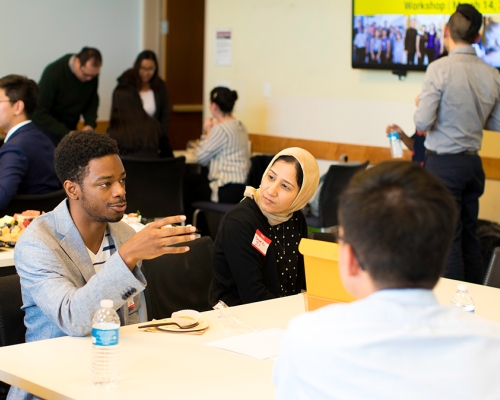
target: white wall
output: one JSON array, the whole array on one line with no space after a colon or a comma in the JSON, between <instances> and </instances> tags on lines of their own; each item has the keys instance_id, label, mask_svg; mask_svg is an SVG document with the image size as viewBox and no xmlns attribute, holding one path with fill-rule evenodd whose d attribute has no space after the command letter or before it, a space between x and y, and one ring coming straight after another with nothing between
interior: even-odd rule
<instances>
[{"instance_id":1,"label":"white wall","mask_svg":"<svg viewBox=\"0 0 500 400\"><path fill-rule=\"evenodd\" d=\"M377 71L355 70L351 68L351 0L207 0L205 78L205 98L214 86L221 82L228 82L240 95L235 111L252 133L268 133L272 135L381 146L389 145L383 130L388 123L398 123L409 132L414 131L413 117L415 96L420 92L424 74L420 72L410 72L406 80L401 81L389 71ZM231 28L233 37L233 62L231 67L214 67L215 33L216 28ZM263 95L263 86L266 81L271 84L271 97L266 100Z\"/></svg>"},{"instance_id":2,"label":"white wall","mask_svg":"<svg viewBox=\"0 0 500 400\"><path fill-rule=\"evenodd\" d=\"M405 80L401 81L389 71L357 70L351 68L351 36L352 0L206 0L205 60L204 91L206 100L213 86L225 84L238 91L240 97L235 107L235 115L244 122L251 133L326 141L388 147L388 141L384 132L387 123L397 123L408 133L414 132L413 114L415 110L414 99L421 89L424 72L409 72ZM480 217L500 222L500 181L487 180L485 193L481 199ZM233 46L231 67L214 66L215 29L231 29ZM482 154L489 157L498 157L500 153L500 137L498 133L486 132ZM271 98L264 98L264 85L267 81L271 87ZM326 162L320 162L321 170L327 170ZM207 101L205 103L205 115L209 114Z\"/></svg>"},{"instance_id":3,"label":"white wall","mask_svg":"<svg viewBox=\"0 0 500 400\"><path fill-rule=\"evenodd\" d=\"M42 0L0 0L1 26L2 38L0 42L0 77L13 73L26 75L38 82L45 66L65 54L78 52L83 46L97 47L103 55L103 66L101 70L99 87L100 103L98 119L108 120L111 102L111 94L118 76L126 69L131 67L142 45L142 0Z\"/></svg>"}]
</instances>

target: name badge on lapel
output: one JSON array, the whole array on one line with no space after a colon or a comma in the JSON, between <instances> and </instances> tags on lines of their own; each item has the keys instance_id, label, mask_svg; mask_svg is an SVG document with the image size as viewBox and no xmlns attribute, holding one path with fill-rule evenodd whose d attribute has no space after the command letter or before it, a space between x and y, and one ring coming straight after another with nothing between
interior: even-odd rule
<instances>
[{"instance_id":1,"label":"name badge on lapel","mask_svg":"<svg viewBox=\"0 0 500 400\"><path fill-rule=\"evenodd\" d=\"M268 238L257 229L254 237L252 242L252 246L258 250L261 254L265 256L267 252L269 245L272 241L272 240Z\"/></svg>"}]
</instances>

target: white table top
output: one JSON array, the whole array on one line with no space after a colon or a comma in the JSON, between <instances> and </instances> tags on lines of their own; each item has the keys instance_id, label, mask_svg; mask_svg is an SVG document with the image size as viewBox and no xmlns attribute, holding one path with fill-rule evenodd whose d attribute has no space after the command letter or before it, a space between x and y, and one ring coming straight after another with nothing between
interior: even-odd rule
<instances>
[{"instance_id":1,"label":"white table top","mask_svg":"<svg viewBox=\"0 0 500 400\"><path fill-rule=\"evenodd\" d=\"M94 387L91 383L90 367L91 357L91 338L66 337L0 348L0 380L23 388L47 399L138 399L142 398L201 399L274 399L272 379L273 360L260 360L202 345L205 343L225 337L224 329L214 310L202 314L204 319L208 321L210 328L205 334L199 336L162 332L156 333L139 331L136 325L120 328L120 381L116 387L109 389ZM289 319L305 311L303 295L298 295L231 308L241 320L254 327L262 329L274 327L285 329ZM470 292L476 303L476 314L499 322L500 290L478 285L470 285ZM441 304L447 304L455 292L457 281L442 279L434 292Z\"/></svg>"},{"instance_id":2,"label":"white table top","mask_svg":"<svg viewBox=\"0 0 500 400\"><path fill-rule=\"evenodd\" d=\"M0 268L5 267L14 266L14 249L8 248L0 248Z\"/></svg>"},{"instance_id":3,"label":"white table top","mask_svg":"<svg viewBox=\"0 0 500 400\"><path fill-rule=\"evenodd\" d=\"M274 362L270 360L263 361L203 345L204 343L223 338L225 334L221 322L216 319L217 315L215 311L203 313L203 319L208 321L210 329L202 335L191 335L163 332L144 332L135 325L120 328L120 380L118 385L110 390L94 387L91 383L91 338L65 337L0 348L0 380L19 386L41 397L51 399L213 399L274 399L274 388L272 382L272 370ZM288 321L305 310L303 295L298 295L280 299L232 308L235 314L242 320L255 328L286 328Z\"/></svg>"}]
</instances>

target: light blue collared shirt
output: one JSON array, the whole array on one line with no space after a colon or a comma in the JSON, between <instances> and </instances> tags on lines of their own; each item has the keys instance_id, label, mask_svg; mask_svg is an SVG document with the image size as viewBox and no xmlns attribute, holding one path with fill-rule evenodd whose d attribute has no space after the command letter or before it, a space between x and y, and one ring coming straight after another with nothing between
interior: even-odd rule
<instances>
[{"instance_id":1,"label":"light blue collared shirt","mask_svg":"<svg viewBox=\"0 0 500 400\"><path fill-rule=\"evenodd\" d=\"M431 290L417 289L390 289L376 292L364 299L347 304L335 304L296 317L289 324L281 350L275 365L274 378L277 399L350 399L382 400L399 399L411 400L432 399L446 400L469 399L498 399L500 395L500 381L498 374L500 363L500 325L483 319L451 306L440 306Z\"/></svg>"},{"instance_id":2,"label":"light blue collared shirt","mask_svg":"<svg viewBox=\"0 0 500 400\"><path fill-rule=\"evenodd\" d=\"M428 66L414 119L417 130L428 133L425 142L425 148L440 153L458 153L467 150L479 150L481 146L483 128L500 132L500 75L498 71L477 57L474 49L470 46L458 46L452 50L448 56L434 61Z\"/></svg>"}]
</instances>

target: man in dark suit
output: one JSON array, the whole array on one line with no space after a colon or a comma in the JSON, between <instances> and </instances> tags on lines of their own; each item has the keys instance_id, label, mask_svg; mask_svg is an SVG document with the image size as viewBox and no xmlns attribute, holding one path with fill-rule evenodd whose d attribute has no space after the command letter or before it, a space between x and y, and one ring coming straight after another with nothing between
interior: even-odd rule
<instances>
[{"instance_id":1,"label":"man in dark suit","mask_svg":"<svg viewBox=\"0 0 500 400\"><path fill-rule=\"evenodd\" d=\"M38 90L37 84L28 78L16 75L9 75L0 79L0 126L7 134L3 145L0 149L0 210L5 210L15 194L40 194L52 192L61 188L60 183L54 170L54 146L49 138L44 134L32 123L30 119L36 105Z\"/></svg>"},{"instance_id":2,"label":"man in dark suit","mask_svg":"<svg viewBox=\"0 0 500 400\"><path fill-rule=\"evenodd\" d=\"M411 19L410 23L410 27L407 28L405 36L405 53L407 53L407 65L415 65L414 59L417 51L416 42L418 32L415 28L416 24L414 19Z\"/></svg>"}]
</instances>

